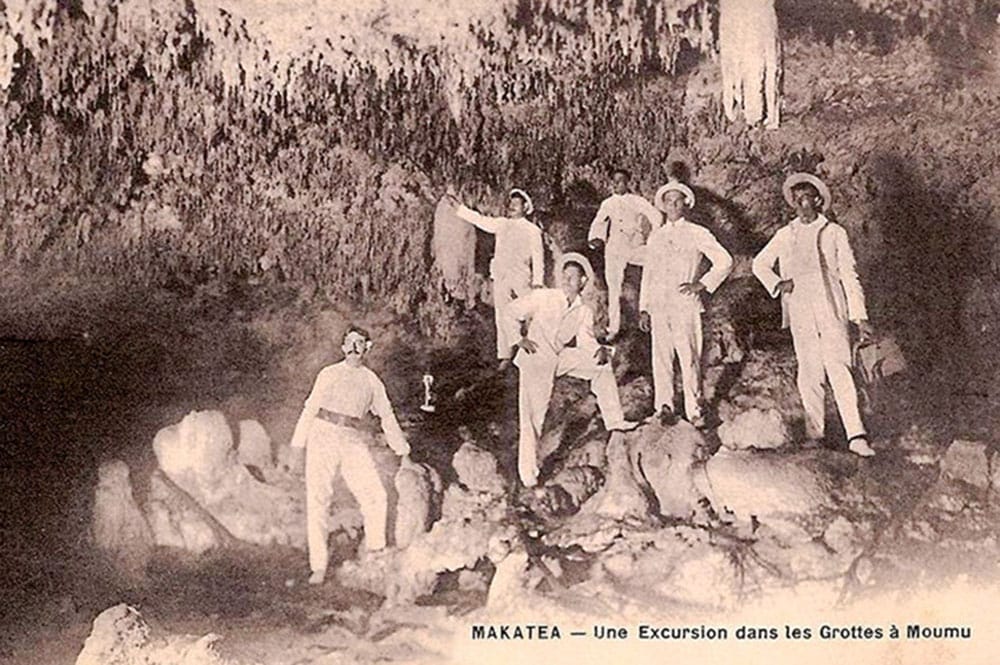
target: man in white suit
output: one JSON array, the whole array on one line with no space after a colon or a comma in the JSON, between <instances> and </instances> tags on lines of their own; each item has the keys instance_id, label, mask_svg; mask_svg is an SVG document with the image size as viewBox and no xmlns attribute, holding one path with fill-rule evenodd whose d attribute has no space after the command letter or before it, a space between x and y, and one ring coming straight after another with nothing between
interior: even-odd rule
<instances>
[{"instance_id":1,"label":"man in white suit","mask_svg":"<svg viewBox=\"0 0 1000 665\"><path fill-rule=\"evenodd\" d=\"M504 314L504 310L511 301L527 294L534 288L541 288L544 283L544 249L541 229L527 218L534 212L532 200L525 191L515 188L509 193L507 217L489 217L465 206L451 194L447 198L454 207L456 216L495 236L495 252L490 264L490 274L493 284L494 311L497 334L497 355L502 369L509 365L518 336L516 326L511 329L509 320Z\"/></svg>"},{"instance_id":2,"label":"man in white suit","mask_svg":"<svg viewBox=\"0 0 1000 665\"><path fill-rule=\"evenodd\" d=\"M708 229L685 219L685 208L693 207L695 200L694 192L683 183L672 181L659 189L654 199L658 209L665 213L666 221L651 233L645 249L648 258L644 266L639 301L641 330L651 333L651 348L654 390L654 406L663 423L672 424L675 420L674 395L674 356L679 358L684 394L684 411L686 419L698 428L706 425L701 410L701 359L703 344L701 315L703 311L701 293L713 294L730 273L733 263L732 257ZM698 275L702 261L706 257L712 266L704 275Z\"/></svg>"},{"instance_id":3,"label":"man in white suit","mask_svg":"<svg viewBox=\"0 0 1000 665\"><path fill-rule=\"evenodd\" d=\"M783 327L790 327L798 365L797 382L806 415L807 444L817 444L825 435L825 377L829 379L851 451L867 458L875 454L869 443L858 405L858 396L852 373L852 357L849 322L855 322L862 340L871 339L873 332L868 320L864 295L856 271L855 260L846 230L823 215L830 205L830 191L823 182L811 174L797 173L788 178L783 187L785 201L799 213L790 223L779 229L752 262L753 272L771 296L782 298Z\"/></svg>"},{"instance_id":4,"label":"man in white suit","mask_svg":"<svg viewBox=\"0 0 1000 665\"><path fill-rule=\"evenodd\" d=\"M537 289L511 303L505 310L512 324L520 324L522 334L514 362L519 369L519 431L518 470L524 487L534 487L538 474L537 445L547 412L555 378L567 375L589 381L591 392L595 394L606 431L621 431L634 429L638 423L625 420L611 363L611 349L598 343L593 332L593 311L581 298L581 292L592 277L592 269L586 258L576 253L568 253L562 256L557 267L561 280L560 288Z\"/></svg>"},{"instance_id":5,"label":"man in white suit","mask_svg":"<svg viewBox=\"0 0 1000 665\"><path fill-rule=\"evenodd\" d=\"M659 227L662 221L662 213L641 195L629 193L630 173L620 168L612 172L612 194L603 201L591 224L588 234L588 245L596 251L604 247L605 275L608 292L609 339L615 337L620 330L621 318L621 306L620 302L626 267L629 263L641 264L643 246L650 231Z\"/></svg>"}]
</instances>

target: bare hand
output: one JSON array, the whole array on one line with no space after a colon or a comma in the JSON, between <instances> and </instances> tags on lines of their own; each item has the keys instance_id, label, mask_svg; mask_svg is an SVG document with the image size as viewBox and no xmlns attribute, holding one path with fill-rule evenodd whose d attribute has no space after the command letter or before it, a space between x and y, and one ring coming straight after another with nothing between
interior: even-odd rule
<instances>
[{"instance_id":1,"label":"bare hand","mask_svg":"<svg viewBox=\"0 0 1000 665\"><path fill-rule=\"evenodd\" d=\"M874 328L870 322L866 320L855 322L858 329L859 339L860 343L869 343L873 341L875 337L875 332Z\"/></svg>"},{"instance_id":2,"label":"bare hand","mask_svg":"<svg viewBox=\"0 0 1000 665\"><path fill-rule=\"evenodd\" d=\"M611 357L611 351L610 347L604 346L600 346L595 353L596 365L601 366L607 364Z\"/></svg>"},{"instance_id":3,"label":"bare hand","mask_svg":"<svg viewBox=\"0 0 1000 665\"><path fill-rule=\"evenodd\" d=\"M680 284L679 291L685 295L694 295L706 290L705 285L699 281L691 282Z\"/></svg>"},{"instance_id":4,"label":"bare hand","mask_svg":"<svg viewBox=\"0 0 1000 665\"><path fill-rule=\"evenodd\" d=\"M794 289L794 283L792 279L786 279L778 282L775 289L777 293L784 294L791 294Z\"/></svg>"},{"instance_id":5,"label":"bare hand","mask_svg":"<svg viewBox=\"0 0 1000 665\"><path fill-rule=\"evenodd\" d=\"M531 354L535 353L538 349L538 345L527 337L522 337L517 343L517 347L524 350L526 353Z\"/></svg>"},{"instance_id":6,"label":"bare hand","mask_svg":"<svg viewBox=\"0 0 1000 665\"><path fill-rule=\"evenodd\" d=\"M639 317L639 327L641 331L646 333L650 332L651 328L651 321L649 313L646 311L641 311Z\"/></svg>"}]
</instances>

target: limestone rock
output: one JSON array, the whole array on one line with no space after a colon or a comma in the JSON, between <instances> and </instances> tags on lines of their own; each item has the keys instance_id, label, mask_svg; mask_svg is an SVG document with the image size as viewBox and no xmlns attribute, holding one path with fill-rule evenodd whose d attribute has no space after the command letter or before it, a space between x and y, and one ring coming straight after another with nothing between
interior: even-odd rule
<instances>
[{"instance_id":1,"label":"limestone rock","mask_svg":"<svg viewBox=\"0 0 1000 665\"><path fill-rule=\"evenodd\" d=\"M148 499L146 506L146 514L156 545L177 548L196 554L200 554L210 549L221 546L225 540L210 523L210 516L192 499L166 478L162 472L158 471L151 476Z\"/></svg>"},{"instance_id":2,"label":"limestone rock","mask_svg":"<svg viewBox=\"0 0 1000 665\"><path fill-rule=\"evenodd\" d=\"M386 597L392 604L411 602L418 597L432 592L439 574L474 568L479 561L488 555L492 546L499 542L513 542L517 533L512 525L504 523L507 513L507 506L501 499L478 492L470 492L453 483L445 491L441 510L442 516L428 532L417 535L406 549L395 549L377 553L364 553L359 560L345 562L337 571L336 575L341 584L354 588L361 588Z\"/></svg>"},{"instance_id":3,"label":"limestone rock","mask_svg":"<svg viewBox=\"0 0 1000 665\"><path fill-rule=\"evenodd\" d=\"M426 532L430 527L441 490L441 481L437 473L426 464L411 464L400 466L394 482L398 499L395 529L395 546L402 548L408 546L419 535Z\"/></svg>"},{"instance_id":4,"label":"limestone rock","mask_svg":"<svg viewBox=\"0 0 1000 665\"><path fill-rule=\"evenodd\" d=\"M92 632L86 639L83 648L76 661L76 665L131 665L142 660L140 654L149 641L150 628L137 610L125 604L119 604L104 611L94 619Z\"/></svg>"},{"instance_id":5,"label":"limestone rock","mask_svg":"<svg viewBox=\"0 0 1000 665\"><path fill-rule=\"evenodd\" d=\"M132 583L139 583L144 577L146 568L153 546L153 534L146 520L134 499L128 466L123 461L113 461L102 464L98 471L98 482L94 498L92 532L96 547L103 552L117 573Z\"/></svg>"},{"instance_id":6,"label":"limestone rock","mask_svg":"<svg viewBox=\"0 0 1000 665\"><path fill-rule=\"evenodd\" d=\"M475 300L475 286L471 279L475 276L475 259L476 237L475 227L455 216L453 207L444 198L435 206L432 247L435 265L442 275L446 289L451 296L460 300Z\"/></svg>"},{"instance_id":7,"label":"limestone rock","mask_svg":"<svg viewBox=\"0 0 1000 665\"><path fill-rule=\"evenodd\" d=\"M270 470L274 465L274 458L271 445L271 439L261 424L255 420L240 420L239 425L239 442L237 453L239 461L244 464L255 466L264 471Z\"/></svg>"},{"instance_id":8,"label":"limestone rock","mask_svg":"<svg viewBox=\"0 0 1000 665\"><path fill-rule=\"evenodd\" d=\"M753 350L747 355L735 381L727 393L726 399L719 404L718 413L724 424L736 419L740 414L756 410L781 414L787 426L804 418L804 413L796 383L796 361L793 353L770 351ZM770 440L777 440L774 434L778 430L772 426ZM720 426L720 439L724 429Z\"/></svg>"},{"instance_id":9,"label":"limestone rock","mask_svg":"<svg viewBox=\"0 0 1000 665\"><path fill-rule=\"evenodd\" d=\"M613 432L610 436L607 448L608 469L606 482L602 488L584 504L581 510L581 514L594 514L609 518L620 519L633 518L647 521L656 511L635 475L630 459L625 435L620 432ZM632 432L627 436L639 436L639 432Z\"/></svg>"},{"instance_id":10,"label":"limestone rock","mask_svg":"<svg viewBox=\"0 0 1000 665\"><path fill-rule=\"evenodd\" d=\"M288 474L271 474L266 483L256 479L238 459L233 447L233 437L224 416L218 412L191 412L179 424L162 429L156 436L153 445L161 470L177 488L190 497L236 539L262 545L279 544L305 548L304 481ZM150 519L159 544L168 544L160 539L168 532L167 523L188 534L179 539L190 547L192 534L204 534L205 530L196 523L186 524L192 512L186 509L172 516L159 515L160 509L178 505L177 500L165 500L155 504ZM342 506L349 501L343 492L335 495L335 506ZM211 546L202 536L194 536L198 549ZM166 499L162 491L157 497Z\"/></svg>"},{"instance_id":11,"label":"limestone rock","mask_svg":"<svg viewBox=\"0 0 1000 665\"><path fill-rule=\"evenodd\" d=\"M665 602L680 603L697 607L730 608L738 604L743 587L743 577L751 580L758 571L749 559L741 575L735 564L740 558L738 551L740 545L722 539L717 541L707 532L697 528L679 526L644 532L637 531L620 538L599 557L596 564L601 570L595 572L595 578L607 577L626 593L645 599L652 605L661 605Z\"/></svg>"},{"instance_id":12,"label":"limestone rock","mask_svg":"<svg viewBox=\"0 0 1000 665\"><path fill-rule=\"evenodd\" d=\"M210 634L199 637L191 636L169 636L151 639L149 626L136 609L121 603L106 610L95 619L91 633L87 638L83 648L76 661L77 665L235 665L232 661L222 658L214 648L214 644L220 639L220 635Z\"/></svg>"},{"instance_id":13,"label":"limestone rock","mask_svg":"<svg viewBox=\"0 0 1000 665\"><path fill-rule=\"evenodd\" d=\"M487 608L496 609L503 607L516 607L525 593L529 589L530 581L528 553L522 548L517 548L497 564L496 571L490 584L487 600Z\"/></svg>"},{"instance_id":14,"label":"limestone rock","mask_svg":"<svg viewBox=\"0 0 1000 665\"><path fill-rule=\"evenodd\" d=\"M453 455L452 464L458 476L459 482L472 491L495 495L499 495L505 493L506 485L498 470L496 459L487 451L467 441Z\"/></svg>"},{"instance_id":15,"label":"limestone rock","mask_svg":"<svg viewBox=\"0 0 1000 665\"><path fill-rule=\"evenodd\" d=\"M703 495L694 482L696 467L706 454L707 444L700 432L686 421L681 421L667 429L656 423L646 424L629 438L629 455L638 476L648 484L657 499L659 514L686 519L695 511L699 500Z\"/></svg>"},{"instance_id":16,"label":"limestone rock","mask_svg":"<svg viewBox=\"0 0 1000 665\"><path fill-rule=\"evenodd\" d=\"M854 469L846 457L824 450L805 451L793 454L779 455L770 452L734 451L721 450L706 463L706 473L711 493L709 497L717 510L727 509L741 519L748 521L752 515L762 519L766 516L803 516L833 505L833 493L838 487L838 481L850 475Z\"/></svg>"},{"instance_id":17,"label":"limestone rock","mask_svg":"<svg viewBox=\"0 0 1000 665\"><path fill-rule=\"evenodd\" d=\"M782 414L775 409L763 409L753 408L735 414L726 419L719 427L717 432L722 445L732 450L738 450L750 448L764 449L781 447L791 442L791 434Z\"/></svg>"},{"instance_id":18,"label":"limestone rock","mask_svg":"<svg viewBox=\"0 0 1000 665\"><path fill-rule=\"evenodd\" d=\"M550 481L551 485L561 488L565 491L571 505L574 509L578 508L600 489L604 481L604 476L598 468L593 466L579 466L565 469L558 474Z\"/></svg>"},{"instance_id":19,"label":"limestone rock","mask_svg":"<svg viewBox=\"0 0 1000 665\"><path fill-rule=\"evenodd\" d=\"M988 457L988 449L985 443L960 440L955 440L948 448L941 462L941 470L943 474L953 479L967 483L981 489L986 490L990 484L990 471Z\"/></svg>"}]
</instances>

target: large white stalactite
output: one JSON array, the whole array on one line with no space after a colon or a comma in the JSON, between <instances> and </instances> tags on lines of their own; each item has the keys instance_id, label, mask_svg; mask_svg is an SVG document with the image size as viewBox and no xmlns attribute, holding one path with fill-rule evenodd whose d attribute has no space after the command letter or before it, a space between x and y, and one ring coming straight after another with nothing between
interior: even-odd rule
<instances>
[{"instance_id":1,"label":"large white stalactite","mask_svg":"<svg viewBox=\"0 0 1000 665\"><path fill-rule=\"evenodd\" d=\"M729 120L734 121L741 111L746 122L752 125L763 121L768 128L778 127L780 118L779 100L780 49L774 0L720 0L719 46L722 74L724 111Z\"/></svg>"}]
</instances>

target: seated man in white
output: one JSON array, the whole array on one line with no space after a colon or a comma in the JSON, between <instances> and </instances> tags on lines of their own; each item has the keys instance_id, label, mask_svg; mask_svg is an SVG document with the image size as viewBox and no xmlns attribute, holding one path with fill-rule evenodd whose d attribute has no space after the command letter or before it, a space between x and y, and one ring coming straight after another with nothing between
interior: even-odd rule
<instances>
[{"instance_id":1,"label":"seated man in white","mask_svg":"<svg viewBox=\"0 0 1000 665\"><path fill-rule=\"evenodd\" d=\"M522 338L517 342L518 352L513 363L519 368L519 433L518 470L521 481L527 488L536 485L538 475L537 442L541 434L551 395L555 378L566 375L590 381L590 389L596 396L605 427L608 431L633 429L637 424L624 419L616 382L610 362L611 349L598 344L594 334L594 316L592 308L581 300L580 293L593 276L593 270L585 257L575 253L568 253L562 257L557 273L561 278L561 287L537 289L511 303L505 311L512 322L521 322Z\"/></svg>"}]
</instances>

